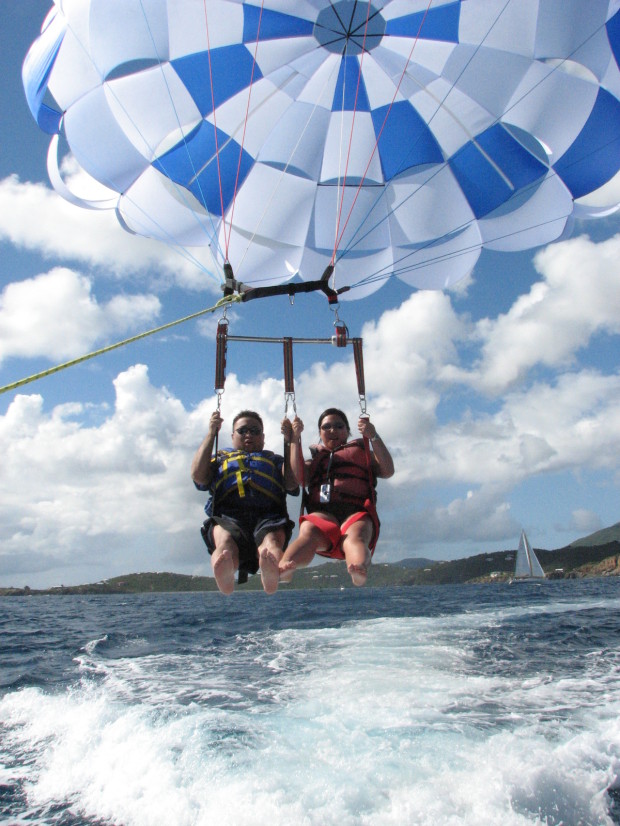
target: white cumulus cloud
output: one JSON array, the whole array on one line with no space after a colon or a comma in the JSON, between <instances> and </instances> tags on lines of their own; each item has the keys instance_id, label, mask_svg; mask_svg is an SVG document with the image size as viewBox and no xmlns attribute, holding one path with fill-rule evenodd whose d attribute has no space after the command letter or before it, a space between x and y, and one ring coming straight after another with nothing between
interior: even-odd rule
<instances>
[{"instance_id":1,"label":"white cumulus cloud","mask_svg":"<svg viewBox=\"0 0 620 826\"><path fill-rule=\"evenodd\" d=\"M211 291L215 296L219 291L218 280L208 273L213 271L213 264L205 247L188 249L171 244L167 245L125 231L117 221L113 210L86 210L69 203L43 183L21 182L15 174L0 181L0 239L50 258L77 261L118 277L128 274L140 274L147 282L163 286L174 283L186 289Z\"/></svg>"},{"instance_id":2,"label":"white cumulus cloud","mask_svg":"<svg viewBox=\"0 0 620 826\"><path fill-rule=\"evenodd\" d=\"M524 378L534 366L567 367L573 363L579 351L588 344L593 334L602 332L616 334L620 331L620 291L618 287L618 261L620 257L620 236L596 244L584 237L550 245L535 256L534 263L543 278L534 284L528 293L519 297L508 312L495 319L482 319L476 326L475 337L481 344L481 357L474 370L448 369L446 377L452 380L461 380L485 392L499 394Z\"/></svg>"},{"instance_id":3,"label":"white cumulus cloud","mask_svg":"<svg viewBox=\"0 0 620 826\"><path fill-rule=\"evenodd\" d=\"M111 335L117 335L136 330L142 325L151 323L158 317L161 307L159 299L153 295L119 295L100 305L92 291L92 280L63 266L32 278L8 284L0 295L0 362L9 357L24 357L45 356L55 360L75 357L84 353Z\"/></svg>"}]
</instances>

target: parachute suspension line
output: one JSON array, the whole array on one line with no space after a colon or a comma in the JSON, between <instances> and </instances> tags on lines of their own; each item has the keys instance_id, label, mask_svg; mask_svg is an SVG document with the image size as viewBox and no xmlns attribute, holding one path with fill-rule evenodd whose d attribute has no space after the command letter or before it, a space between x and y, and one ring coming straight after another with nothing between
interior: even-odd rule
<instances>
[{"instance_id":1,"label":"parachute suspension line","mask_svg":"<svg viewBox=\"0 0 620 826\"><path fill-rule=\"evenodd\" d=\"M161 225L136 204L128 193L123 193L123 197L144 214L150 225L145 224L141 226L146 230L156 227L163 235L159 240L177 253L181 255L208 275L215 278L211 272L181 244L176 241ZM169 179L181 201L189 208L193 215L199 228L211 242L218 239L211 217L211 235L191 208L185 188ZM152 147L136 122L119 98L111 84L108 81L105 85L107 91L125 115L132 126L148 148L152 151ZM86 59L96 71L100 71L88 50L84 45L78 33L67 21L67 26ZM154 46L154 41L149 22L141 0L141 6L146 26ZM113 183L105 175L100 174L99 181L113 190ZM116 213L120 223L128 232L133 232L124 220L118 208ZM97 168L96 158L88 155L88 160L92 168ZM162 69L162 73L167 90L176 115L172 98L169 87ZM162 163L158 160L157 164L161 170L165 169ZM162 60L157 56L161 70ZM48 170L49 168L49 152L48 154ZM84 199L78 199L82 204Z\"/></svg>"},{"instance_id":2,"label":"parachute suspension line","mask_svg":"<svg viewBox=\"0 0 620 826\"><path fill-rule=\"evenodd\" d=\"M229 220L227 225L225 214L220 157L220 149L217 131L217 123L212 65L207 6L207 0L203 0L205 19L209 73L209 82L213 107L212 111L214 132L215 151L218 174L218 181L222 222L222 230L224 241L223 257L226 263L229 259L229 250L232 231L234 209L236 200L245 136L249 117L251 94L256 65L256 59L260 35L260 25L262 17L264 1L261 5L250 82L248 88L248 98L243 126L243 134L240 144L238 161Z\"/></svg>"},{"instance_id":3,"label":"parachute suspension line","mask_svg":"<svg viewBox=\"0 0 620 826\"><path fill-rule=\"evenodd\" d=\"M215 93L213 79L213 70L211 58L211 52L207 6L207 0L203 0L203 4L205 20L205 31L207 43L207 50L209 74L209 86L211 95L215 152L220 202L220 206L222 219L222 224L224 228L224 240L225 244L223 254L224 260L228 262L228 246L226 241L225 224L225 217L221 167L215 102Z\"/></svg>"},{"instance_id":4,"label":"parachute suspension line","mask_svg":"<svg viewBox=\"0 0 620 826\"><path fill-rule=\"evenodd\" d=\"M250 104L256 66L258 48L260 40L260 30L264 6L264 0L261 0L260 10L255 44L253 58L245 115L243 125L242 138L240 144L238 161L233 194L230 214L228 232L224 223L224 230L226 250L228 252L232 232L234 211L235 209L243 151L250 112ZM228 253L225 258L228 259Z\"/></svg>"},{"instance_id":5,"label":"parachute suspension line","mask_svg":"<svg viewBox=\"0 0 620 826\"><path fill-rule=\"evenodd\" d=\"M575 47L571 53L567 56L558 61L556 65L552 66L548 74L541 78L533 85L527 89L519 99L515 100L511 106L504 111L504 115L510 111L529 96L536 89L545 82L591 40L598 35L599 32L606 27L606 23L603 23ZM587 157L591 154L596 154L594 151L583 157ZM500 118L497 118L494 123L498 123Z\"/></svg>"},{"instance_id":6,"label":"parachute suspension line","mask_svg":"<svg viewBox=\"0 0 620 826\"><path fill-rule=\"evenodd\" d=\"M334 247L330 264L334 263L337 251L340 234L340 226L346 189L346 182L351 154L359 94L361 84L363 63L366 50L365 47L371 8L371 0L368 0L361 55L359 61L357 82L351 124L349 132L349 136L344 173L341 184L339 184L340 193L335 232ZM344 105L342 111L341 123L344 127ZM343 81L343 101L344 103L345 85ZM344 49L346 59L346 42ZM341 151L342 149L342 137L341 139Z\"/></svg>"},{"instance_id":7,"label":"parachute suspension line","mask_svg":"<svg viewBox=\"0 0 620 826\"><path fill-rule=\"evenodd\" d=\"M394 267L388 269L384 268L365 278L359 280L356 284L351 286L352 290L362 286L380 281L386 281L395 275L397 276L403 273L412 272L438 262L443 262L455 259L478 248L479 244L471 244L455 250L443 253L432 258L428 258L421 262L413 263L398 268ZM518 235L522 232L544 226L568 218L570 213L554 217L546 221L542 221L528 226L487 239L489 241L500 241ZM403 255L394 263L399 264L419 251L433 245L437 239L433 239L412 252ZM469 226L470 221L463 225L463 227Z\"/></svg>"},{"instance_id":8,"label":"parachute suspension line","mask_svg":"<svg viewBox=\"0 0 620 826\"><path fill-rule=\"evenodd\" d=\"M272 203L275 198L289 168L295 153L309 128L313 118L319 106L319 102L333 75L329 74L326 78L321 89L321 94L317 96L317 99L312 108L298 139L292 148L288 159L280 171L277 184L273 188L268 198L264 198L264 206L262 211L255 224L255 228L249 237L246 250L236 263L236 267L240 268L251 245L259 231L263 221ZM287 81L283 81L277 89L283 89Z\"/></svg>"},{"instance_id":9,"label":"parachute suspension line","mask_svg":"<svg viewBox=\"0 0 620 826\"><path fill-rule=\"evenodd\" d=\"M221 284L221 279L217 276L186 247L180 243L163 227L158 222L153 220L143 209L133 202L133 204L145 217L149 221L151 226L155 226L161 231L162 235L160 238L154 239L163 244L186 261L214 279ZM117 207L115 211L118 222L124 230L133 235L138 234L128 225ZM218 263L213 253L211 244L206 247L210 250L215 268L217 268ZM135 221L136 225L148 230L146 223L142 225L139 221Z\"/></svg>"},{"instance_id":10,"label":"parachute suspension line","mask_svg":"<svg viewBox=\"0 0 620 826\"><path fill-rule=\"evenodd\" d=\"M347 226L352 216L354 208L365 180L373 158L377 152L378 144L397 96L408 66L411 61L414 50L418 42L421 31L432 4L433 0L428 0L428 4L421 21L412 45L403 70L395 89L392 99L387 109L380 129L376 139L365 169L357 188L346 219L339 236L336 237L335 249L338 249L344 235ZM377 204L376 200L371 209ZM360 77L361 75L361 63L360 65ZM365 30L364 41L366 36Z\"/></svg>"},{"instance_id":11,"label":"parachute suspension line","mask_svg":"<svg viewBox=\"0 0 620 826\"><path fill-rule=\"evenodd\" d=\"M196 182L200 196L200 200L210 218L212 234L210 241L217 237L217 232L202 189L199 178L199 170L196 169L192 156L187 143L186 136L178 114L166 75L163 69L164 62L158 53L156 43L144 4L144 0L140 0L140 5L158 64L176 122L183 139L183 143L193 175L191 180ZM176 191L180 192L183 201L193 214L195 214L184 194L184 187L181 187L167 175L168 180L174 183ZM159 159L156 165L165 170L164 166ZM195 216L199 226L202 226L200 222Z\"/></svg>"},{"instance_id":12,"label":"parachute suspension line","mask_svg":"<svg viewBox=\"0 0 620 826\"><path fill-rule=\"evenodd\" d=\"M65 369L82 363L88 360L150 336L164 331L178 325L216 311L218 309L230 303L241 301L239 296L226 296L212 306L176 320L99 349L95 351L40 372L7 385L0 387L0 394L17 389L27 384L59 372Z\"/></svg>"},{"instance_id":13,"label":"parachute suspension line","mask_svg":"<svg viewBox=\"0 0 620 826\"><path fill-rule=\"evenodd\" d=\"M472 244L450 252L446 252L418 263L414 263L398 269L390 266L391 274L386 266L369 276L358 281L351 289L366 284L387 280L392 275L417 270L436 262L450 260L475 249L478 245ZM487 237L486 242L495 242L516 236L522 233L566 219L570 217L570 212L563 215L557 215L549 219L525 226L521 226L515 230L491 237ZM471 219L456 227L437 238L433 238L421 245L411 252L403 254L394 264L398 264L414 256L419 252L430 247L446 238L452 233L464 230L473 223L475 219ZM543 187L553 178L558 178L558 173L550 167L547 177L542 183L535 181L520 190L524 193ZM573 163L577 164L617 141L609 140L605 145L601 145L586 153ZM367 232L357 238L356 244L360 242L381 223L377 222L374 226L370 227ZM426 179L425 183L431 181L435 175L439 174L443 167L442 165ZM417 189L401 202L405 203L416 194ZM355 245L349 245L349 250ZM376 204L377 200L369 212Z\"/></svg>"},{"instance_id":14,"label":"parachute suspension line","mask_svg":"<svg viewBox=\"0 0 620 826\"><path fill-rule=\"evenodd\" d=\"M435 111L428 121L429 126L439 111L443 109L452 117L487 160L504 180L510 188L514 189L512 183L498 166L474 139L465 126L445 105L446 100L478 52L511 1L507 0L495 18L487 31L444 96L441 100L432 95L426 87L422 87L426 93L431 95L437 105ZM397 85L392 99L387 110L362 180L358 188L343 230L343 235L350 218L360 190L386 124L419 38L423 26L433 1L429 0L428 4ZM344 255L351 250L380 225L384 219L381 219L354 242L357 232L353 235L343 253ZM358 226L362 226L380 200L380 195L370 206L363 221ZM420 137L409 148L401 163L401 170L409 156L410 157ZM444 162L438 169L431 173L425 184L445 168L448 162ZM415 189L402 204L412 198L423 185Z\"/></svg>"},{"instance_id":15,"label":"parachute suspension line","mask_svg":"<svg viewBox=\"0 0 620 826\"><path fill-rule=\"evenodd\" d=\"M506 2L495 17L484 36L478 44L442 99L435 99L438 106L428 122L429 125L441 109L447 112L466 133L472 142L510 187L514 188L508 178L493 160L471 136L464 125L449 108L445 107L445 102L458 81L463 75L508 6L512 0L506 0ZM361 236L357 231L352 237L341 255L345 255L353 249L380 225L384 219L380 219ZM510 108L512 108L520 103L540 85L548 79L570 56L553 67L547 75L539 80L536 84L527 90ZM459 250L455 252L439 256L435 259L429 259L421 264L412 266L400 271L410 271L424 266L435 261L459 256ZM444 163L431 173L424 183L412 192L401 204L405 203L415 195L417 191L430 181L445 168L448 162ZM554 218L549 221L543 221L530 227L522 228L512 233L504 234L501 238L505 238L517 235L527 229L532 229L559 220L567 215ZM387 273L383 276L379 270L368 278L362 280L357 284L371 283L377 280L384 280L390 277ZM582 42L576 46L571 55L578 51L602 29L604 25L600 26ZM380 195L369 208L364 219L358 223L360 228L370 215L380 199ZM457 231L465 228L473 223L473 219L456 228ZM422 249L441 240L440 238L428 242L428 244L418 248ZM537 181L523 189L524 193L529 188L534 188L539 185ZM403 161L410 155L417 144L413 143ZM415 251L400 258L400 262L411 255L415 255ZM585 154L584 158L594 154L596 150ZM554 169L549 170L551 175L558 176ZM470 251L473 247L463 248L463 253ZM492 125L499 123L501 118L497 117ZM499 240L500 236L496 237L488 240ZM429 94L428 89L424 90ZM447 234L441 237L446 238Z\"/></svg>"},{"instance_id":16,"label":"parachute suspension line","mask_svg":"<svg viewBox=\"0 0 620 826\"><path fill-rule=\"evenodd\" d=\"M344 140L344 107L346 92L347 73L345 72L343 78L342 89L342 93L340 105L341 114L340 119L340 134L339 145L337 199L336 200L334 220L335 231L334 236L334 246L330 263L333 266L335 262L336 253L338 246L338 228L340 216L341 205L344 199L345 184L342 173L343 159L342 160Z\"/></svg>"},{"instance_id":17,"label":"parachute suspension line","mask_svg":"<svg viewBox=\"0 0 620 826\"><path fill-rule=\"evenodd\" d=\"M180 133L181 133L189 164L193 173L193 178L196 182L200 193L200 199L209 218L210 224L210 234L204 225L198 218L188 199L186 190L165 173L165 166L160 159L153 160L153 166L164 173L182 202L194 216L200 230L205 233L210 243L217 239L216 229L211 215L206 205L206 199L203 193L194 162L188 147L184 130L180 121L168 80L163 68L164 62L157 50L157 45L143 0L140 0L140 6L144 20L170 104ZM152 147L140 128L108 83L107 88L134 128L148 147L152 157L155 154ZM149 220L160 230L162 230L158 223L152 219L148 213L144 213ZM184 247L173 239L173 243L180 248ZM89 55L92 65L96 67ZM201 266L199 268L204 270L205 268Z\"/></svg>"}]
</instances>

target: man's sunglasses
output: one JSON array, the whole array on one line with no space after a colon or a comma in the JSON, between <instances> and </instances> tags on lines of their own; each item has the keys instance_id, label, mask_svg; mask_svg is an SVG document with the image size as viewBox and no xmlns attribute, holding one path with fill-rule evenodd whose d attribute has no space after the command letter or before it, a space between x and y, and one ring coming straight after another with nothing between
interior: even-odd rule
<instances>
[{"instance_id":1,"label":"man's sunglasses","mask_svg":"<svg viewBox=\"0 0 620 826\"><path fill-rule=\"evenodd\" d=\"M242 436L249 433L253 436L261 435L262 431L260 427L254 426L242 426L235 431Z\"/></svg>"}]
</instances>

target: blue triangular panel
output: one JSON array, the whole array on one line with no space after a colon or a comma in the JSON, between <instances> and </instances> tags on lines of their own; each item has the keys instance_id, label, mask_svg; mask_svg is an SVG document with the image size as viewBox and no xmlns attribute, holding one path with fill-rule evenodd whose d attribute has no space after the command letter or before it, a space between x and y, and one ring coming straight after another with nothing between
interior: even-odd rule
<instances>
[{"instance_id":1,"label":"blue triangular panel","mask_svg":"<svg viewBox=\"0 0 620 826\"><path fill-rule=\"evenodd\" d=\"M620 10L608 21L606 25L609 40L617 64L620 66Z\"/></svg>"},{"instance_id":2,"label":"blue triangular panel","mask_svg":"<svg viewBox=\"0 0 620 826\"><path fill-rule=\"evenodd\" d=\"M29 108L33 116L42 130L49 134L57 134L62 117L62 113L43 102L47 89L48 80L66 32L66 25L60 16L55 16L36 42L34 42L25 59L22 71L22 79Z\"/></svg>"},{"instance_id":3,"label":"blue triangular panel","mask_svg":"<svg viewBox=\"0 0 620 826\"><path fill-rule=\"evenodd\" d=\"M239 166L238 188L242 185L253 164L253 159L249 154L241 149L240 145L220 130L217 130L217 144L220 159L216 160L216 139L214 127L203 121L185 140L167 152L153 165L174 182L189 189L199 202L203 204L210 213L222 217L222 199L224 212L232 201ZM220 174L222 183L222 192L220 198Z\"/></svg>"},{"instance_id":4,"label":"blue triangular panel","mask_svg":"<svg viewBox=\"0 0 620 826\"><path fill-rule=\"evenodd\" d=\"M370 111L370 107L363 76L360 79L360 64L357 56L343 56L341 62L340 69L332 106L332 111Z\"/></svg>"},{"instance_id":5,"label":"blue triangular panel","mask_svg":"<svg viewBox=\"0 0 620 826\"><path fill-rule=\"evenodd\" d=\"M243 34L244 43L256 42L257 39L261 41L284 38L312 36L314 24L310 21L298 17L267 9L262 10L256 6L243 4L244 23Z\"/></svg>"},{"instance_id":6,"label":"blue triangular panel","mask_svg":"<svg viewBox=\"0 0 620 826\"><path fill-rule=\"evenodd\" d=\"M400 101L393 104L390 110L387 105L372 111L372 118L375 132L379 139L378 148L385 180L390 180L395 176L409 168L430 163L440 163L444 160L441 149L425 122L413 107L406 101Z\"/></svg>"},{"instance_id":7,"label":"blue triangular panel","mask_svg":"<svg viewBox=\"0 0 620 826\"><path fill-rule=\"evenodd\" d=\"M386 35L409 37L457 43L458 41L461 2L454 2L437 8L430 8L425 12L417 12L387 21L386 28Z\"/></svg>"},{"instance_id":8,"label":"blue triangular panel","mask_svg":"<svg viewBox=\"0 0 620 826\"><path fill-rule=\"evenodd\" d=\"M262 78L261 71L244 45L236 44L211 50L209 58L209 52L199 52L173 60L171 64L185 85L203 116L207 115L220 105Z\"/></svg>"},{"instance_id":9,"label":"blue triangular panel","mask_svg":"<svg viewBox=\"0 0 620 826\"><path fill-rule=\"evenodd\" d=\"M497 124L479 135L475 142L469 142L450 159L449 164L476 217L481 218L488 214L511 198L516 190L531 185L533 186L547 174L547 167L538 160L507 132L501 125Z\"/></svg>"},{"instance_id":10,"label":"blue triangular panel","mask_svg":"<svg viewBox=\"0 0 620 826\"><path fill-rule=\"evenodd\" d=\"M568 187L575 199L597 189L613 177L620 167L620 102L606 90L600 88L595 104L588 120L580 133L568 150L554 165L554 169Z\"/></svg>"}]
</instances>

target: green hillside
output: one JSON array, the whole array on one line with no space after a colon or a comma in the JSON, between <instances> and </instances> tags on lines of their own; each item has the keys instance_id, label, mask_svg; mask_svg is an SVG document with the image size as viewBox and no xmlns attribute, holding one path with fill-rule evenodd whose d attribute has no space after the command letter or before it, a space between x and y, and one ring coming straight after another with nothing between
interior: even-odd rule
<instances>
[{"instance_id":1,"label":"green hillside","mask_svg":"<svg viewBox=\"0 0 620 826\"><path fill-rule=\"evenodd\" d=\"M513 572L516 550L505 550L497 552L480 554L452 561L436 562L426 559L407 559L397 563L376 563L369 568L368 587L454 584L509 581ZM535 552L548 578L553 579L616 575L620 574L620 522L609 528L595 533L564 548L551 551L534 548ZM90 584L67 587L62 586L42 591L27 588L0 588L0 596L13 596L43 594L110 594L218 591L213 577L198 577L166 572L129 574ZM337 589L353 587L344 562L327 562L296 571L293 583L280 585L282 589ZM261 590L260 576L254 576L238 588L243 591Z\"/></svg>"},{"instance_id":2,"label":"green hillside","mask_svg":"<svg viewBox=\"0 0 620 826\"><path fill-rule=\"evenodd\" d=\"M604 545L616 541L620 541L620 522L619 522L607 528L600 530L572 543L569 547L586 546L595 546Z\"/></svg>"}]
</instances>

